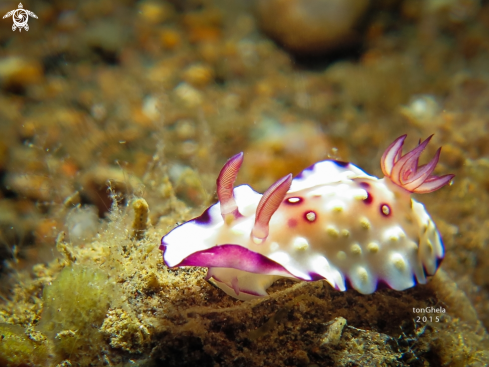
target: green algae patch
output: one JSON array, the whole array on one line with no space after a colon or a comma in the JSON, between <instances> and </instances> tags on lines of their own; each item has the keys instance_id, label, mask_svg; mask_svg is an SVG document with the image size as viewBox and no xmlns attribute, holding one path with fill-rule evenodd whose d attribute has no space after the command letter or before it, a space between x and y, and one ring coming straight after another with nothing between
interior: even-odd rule
<instances>
[{"instance_id":1,"label":"green algae patch","mask_svg":"<svg viewBox=\"0 0 489 367\"><path fill-rule=\"evenodd\" d=\"M43 296L44 308L37 328L54 341L54 348L57 358L77 361L77 365L88 365L93 357L99 352L103 337L99 330L109 306L111 296L114 292L114 287L108 275L104 272L91 267L77 266L71 266L62 270L56 280L44 289Z\"/></svg>"},{"instance_id":2,"label":"green algae patch","mask_svg":"<svg viewBox=\"0 0 489 367\"><path fill-rule=\"evenodd\" d=\"M43 366L48 359L48 351L49 349L45 338L41 338L29 337L24 327L18 325L0 324L0 366L10 367Z\"/></svg>"}]
</instances>

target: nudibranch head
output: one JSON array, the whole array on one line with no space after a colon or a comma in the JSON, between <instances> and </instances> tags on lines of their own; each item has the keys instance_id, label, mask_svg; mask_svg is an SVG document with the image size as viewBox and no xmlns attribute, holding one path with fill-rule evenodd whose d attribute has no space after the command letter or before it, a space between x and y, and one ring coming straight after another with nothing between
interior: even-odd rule
<instances>
[{"instance_id":1,"label":"nudibranch head","mask_svg":"<svg viewBox=\"0 0 489 367\"><path fill-rule=\"evenodd\" d=\"M432 162L418 168L418 159L430 138L421 143L417 148L402 156L401 151L406 136L402 136L390 145L382 157L382 170L387 177L380 179L369 175L351 163L329 160L319 162L307 168L294 178L290 175L281 178L262 195L256 192L247 185L233 186L244 157L241 152L226 162L217 179L217 191L219 202L207 209L202 215L179 226L163 237L160 248L166 265L170 267L197 266L208 268L207 278L231 296L243 300L266 296L266 289L276 280L282 277L307 281L324 279L336 289L344 291L348 284L362 294L373 293L381 283L397 290L402 290L427 281L427 276L434 275L444 255L443 245L439 233L423 205L410 197L412 192L421 193L434 191L450 181L454 175L431 176L439 157L439 149Z\"/></svg>"}]
</instances>

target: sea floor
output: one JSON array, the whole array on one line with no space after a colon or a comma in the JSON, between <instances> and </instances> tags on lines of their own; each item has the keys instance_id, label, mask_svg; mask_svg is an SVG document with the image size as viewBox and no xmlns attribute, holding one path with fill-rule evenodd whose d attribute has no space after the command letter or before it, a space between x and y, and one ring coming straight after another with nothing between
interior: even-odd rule
<instances>
[{"instance_id":1,"label":"sea floor","mask_svg":"<svg viewBox=\"0 0 489 367\"><path fill-rule=\"evenodd\" d=\"M248 2L243 0L119 1L87 1L24 2L22 6L37 15L28 19L29 30L12 30L12 16L0 21L0 255L2 260L0 290L0 366L382 366L484 366L489 364L489 92L489 4L485 1L344 1L347 13L327 11L327 21L315 16L336 1L316 0L313 11L298 13L305 0ZM331 158L352 162L370 174L381 177L380 158L387 145L402 134L408 134L406 146L414 147L419 140L434 135L424 157L426 163L440 145L443 149L435 174L456 174L452 184L433 193L414 196L425 205L442 235L446 253L440 269L428 284L401 291L382 289L370 295L335 291L326 281L298 282L281 279L268 289L270 297L246 302L235 300L205 280L206 268L166 268L159 247L161 237L177 225L195 217L216 200L215 181L225 160L242 150L246 157L236 184L247 183L260 193L289 172L295 174L317 161ZM1 3L0 14L17 9L18 3ZM288 36L301 33L306 41L295 43ZM415 311L430 307L437 312Z\"/></svg>"}]
</instances>

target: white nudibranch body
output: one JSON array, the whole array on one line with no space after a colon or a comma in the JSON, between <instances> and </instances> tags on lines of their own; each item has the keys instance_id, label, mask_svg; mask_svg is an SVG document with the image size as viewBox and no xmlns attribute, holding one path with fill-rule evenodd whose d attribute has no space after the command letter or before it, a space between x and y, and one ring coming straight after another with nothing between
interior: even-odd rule
<instances>
[{"instance_id":1,"label":"white nudibranch body","mask_svg":"<svg viewBox=\"0 0 489 367\"><path fill-rule=\"evenodd\" d=\"M162 248L165 263L170 267L181 266L208 266L208 279L231 296L244 300L266 296L266 289L276 280L283 277L307 281L324 279L337 290L344 291L348 285L363 294L373 293L381 283L396 290L403 290L427 281L427 276L434 275L444 255L443 244L434 223L422 204L411 198L411 192L424 192L433 191L449 182L454 175L438 177L432 175L426 164L418 169L417 160L428 140L423 143L415 154L402 161L409 153L400 157L404 136L396 140L384 154L382 167L386 177L381 179L371 176L352 164L330 160L319 162L306 169L293 179L289 175L280 180L262 195L256 192L247 185L232 187L243 158L242 153L231 158L221 172L217 184L220 201L209 208L200 216L174 229L162 238ZM404 167L395 167L399 161Z\"/></svg>"}]
</instances>

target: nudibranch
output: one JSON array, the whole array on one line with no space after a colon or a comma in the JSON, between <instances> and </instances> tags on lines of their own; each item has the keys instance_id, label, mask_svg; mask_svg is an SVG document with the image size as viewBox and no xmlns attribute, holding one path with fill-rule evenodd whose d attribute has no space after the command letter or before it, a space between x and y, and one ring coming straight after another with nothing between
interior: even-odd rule
<instances>
[{"instance_id":1,"label":"nudibranch","mask_svg":"<svg viewBox=\"0 0 489 367\"><path fill-rule=\"evenodd\" d=\"M405 155L402 150L406 135L402 135L390 145L381 158L381 167L385 177L381 179L372 176L350 163L333 160L321 161L307 168L293 179L291 173L277 181L262 195L247 185L233 186L243 160L243 152L233 156L223 167L217 179L217 193L219 202L211 206L201 215L175 228L163 237L160 246L167 267L195 266L208 268L207 278L232 297L243 300L267 296L266 289L276 280L283 277L305 281L325 280L338 290L343 291L349 286L364 294L373 293L381 283L395 290L403 290L427 281L427 277L434 275L444 255L442 240L432 220L422 204L411 198L411 193L431 193L452 181L454 175L432 176L439 159L441 147L430 162L418 167L418 159L430 140L431 136Z\"/></svg>"}]
</instances>

